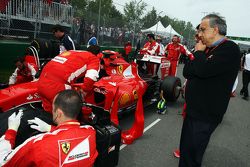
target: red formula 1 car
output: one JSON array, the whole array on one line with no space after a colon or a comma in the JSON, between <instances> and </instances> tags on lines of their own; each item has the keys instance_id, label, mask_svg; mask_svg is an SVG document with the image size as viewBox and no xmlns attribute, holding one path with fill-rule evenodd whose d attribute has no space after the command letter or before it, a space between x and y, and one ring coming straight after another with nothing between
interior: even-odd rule
<instances>
[{"instance_id":1,"label":"red formula 1 car","mask_svg":"<svg viewBox=\"0 0 250 167\"><path fill-rule=\"evenodd\" d=\"M181 85L180 79L175 77L167 77L168 69L170 65L166 58L157 56L143 55L135 61L137 62L128 63L115 52L111 51L104 51L102 60L104 68L104 76L94 84L94 90L92 94L85 98L85 103L89 106L94 106L99 107L110 113L110 118L112 122L118 125L119 124L118 113L127 112L125 111L135 109L135 121L133 125L129 130L122 132L122 141L128 145L143 134L144 124L144 107L155 102L159 99L159 90L162 89L164 98L167 100L175 101L178 97L180 93L179 89ZM0 91L0 111L5 112L22 107L27 104L41 103L40 97L37 91L37 81L17 85L1 90ZM157 66L157 75L149 74L145 66L145 65L149 63ZM81 83L78 83L73 86L77 89Z\"/></svg>"},{"instance_id":2,"label":"red formula 1 car","mask_svg":"<svg viewBox=\"0 0 250 167\"><path fill-rule=\"evenodd\" d=\"M97 141L97 149L101 152L105 152L106 155L99 156L96 162L98 166L104 166L112 162L114 166L118 164L118 155L121 138L123 143L130 144L136 139L142 136L144 128L144 107L156 102L160 96L160 90L162 90L165 99L175 101L178 97L180 93L179 89L181 85L180 79L175 77L167 77L169 62L163 57L143 55L137 57L136 62L128 63L114 51L104 51L102 60L103 70L100 75L103 75L94 85L93 93L85 98L85 107L83 107L83 116L88 123L92 124L96 128L98 137L101 138L112 139L110 144L110 140L106 142L108 149L103 147L102 140ZM10 112L15 112L19 110L27 111L31 111L36 115L38 110L42 110L40 97L37 91L37 81L16 85L0 90L0 111L8 116ZM118 114L129 110L135 110L135 117L134 122L131 128L120 133L118 127L119 123ZM147 64L156 65L156 76L147 72ZM82 83L73 84L76 90ZM18 136L25 138L22 133ZM22 128L27 131L27 127ZM113 157L111 161L110 157Z\"/></svg>"}]
</instances>

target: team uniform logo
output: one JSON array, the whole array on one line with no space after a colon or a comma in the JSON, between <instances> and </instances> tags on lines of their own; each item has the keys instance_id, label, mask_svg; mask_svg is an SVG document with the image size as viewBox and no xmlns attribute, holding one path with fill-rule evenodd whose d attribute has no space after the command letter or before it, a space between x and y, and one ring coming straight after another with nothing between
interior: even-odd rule
<instances>
[{"instance_id":1,"label":"team uniform logo","mask_svg":"<svg viewBox=\"0 0 250 167\"><path fill-rule=\"evenodd\" d=\"M63 52L60 56L65 56L63 57L70 55L71 53L67 51Z\"/></svg>"},{"instance_id":2,"label":"team uniform logo","mask_svg":"<svg viewBox=\"0 0 250 167\"><path fill-rule=\"evenodd\" d=\"M68 153L70 150L70 142L65 142L61 143L61 146L63 153L68 154Z\"/></svg>"},{"instance_id":3,"label":"team uniform logo","mask_svg":"<svg viewBox=\"0 0 250 167\"><path fill-rule=\"evenodd\" d=\"M90 157L90 150L89 135L86 139L86 137L75 138L66 140L58 141L59 151L59 158L60 166L64 166L65 164L69 164L74 162L81 161Z\"/></svg>"}]
</instances>

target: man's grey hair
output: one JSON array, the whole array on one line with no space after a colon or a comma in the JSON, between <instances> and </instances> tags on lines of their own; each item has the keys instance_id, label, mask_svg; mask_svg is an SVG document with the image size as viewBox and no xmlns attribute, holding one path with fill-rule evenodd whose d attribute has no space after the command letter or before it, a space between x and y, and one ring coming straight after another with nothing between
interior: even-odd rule
<instances>
[{"instance_id":1,"label":"man's grey hair","mask_svg":"<svg viewBox=\"0 0 250 167\"><path fill-rule=\"evenodd\" d=\"M202 20L206 19L210 19L209 20L210 27L214 28L216 26L218 27L219 33L220 35L224 35L224 37L227 33L227 29L226 20L225 21L224 17L222 17L217 14L212 13L214 14L209 14L202 18Z\"/></svg>"}]
</instances>

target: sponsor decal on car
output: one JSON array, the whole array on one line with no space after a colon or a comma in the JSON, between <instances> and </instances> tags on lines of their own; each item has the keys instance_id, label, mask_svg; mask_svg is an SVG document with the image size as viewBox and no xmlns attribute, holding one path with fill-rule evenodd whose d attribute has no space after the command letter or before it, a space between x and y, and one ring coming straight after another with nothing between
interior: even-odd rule
<instances>
[{"instance_id":1,"label":"sponsor decal on car","mask_svg":"<svg viewBox=\"0 0 250 167\"><path fill-rule=\"evenodd\" d=\"M94 91L98 93L105 94L103 95L107 94L107 90L98 88L94 88Z\"/></svg>"},{"instance_id":2,"label":"sponsor decal on car","mask_svg":"<svg viewBox=\"0 0 250 167\"><path fill-rule=\"evenodd\" d=\"M123 66L121 65L120 64L117 68L118 74L122 74L123 70Z\"/></svg>"},{"instance_id":3,"label":"sponsor decal on car","mask_svg":"<svg viewBox=\"0 0 250 167\"><path fill-rule=\"evenodd\" d=\"M34 95L30 94L25 98L29 101L32 100L36 100L40 98L39 94L37 93L32 94Z\"/></svg>"},{"instance_id":4,"label":"sponsor decal on car","mask_svg":"<svg viewBox=\"0 0 250 167\"><path fill-rule=\"evenodd\" d=\"M119 105L124 105L128 103L131 99L130 95L127 93L123 93L120 98L119 101Z\"/></svg>"},{"instance_id":5,"label":"sponsor decal on car","mask_svg":"<svg viewBox=\"0 0 250 167\"><path fill-rule=\"evenodd\" d=\"M134 100L137 100L138 99L138 95L137 90L133 90Z\"/></svg>"}]
</instances>

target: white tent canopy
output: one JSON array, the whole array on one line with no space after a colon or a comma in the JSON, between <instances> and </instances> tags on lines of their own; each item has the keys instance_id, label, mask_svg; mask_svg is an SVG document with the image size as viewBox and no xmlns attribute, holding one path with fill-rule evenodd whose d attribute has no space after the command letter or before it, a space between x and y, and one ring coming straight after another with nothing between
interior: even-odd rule
<instances>
[{"instance_id":1,"label":"white tent canopy","mask_svg":"<svg viewBox=\"0 0 250 167\"><path fill-rule=\"evenodd\" d=\"M165 28L162 24L160 20L158 23L157 23L153 26L147 29L141 30L143 33L153 33L157 35L165 36L166 37L170 37L170 39L173 35L177 35L181 37L181 35L175 31L171 25L170 25Z\"/></svg>"},{"instance_id":2,"label":"white tent canopy","mask_svg":"<svg viewBox=\"0 0 250 167\"><path fill-rule=\"evenodd\" d=\"M162 24L160 20L158 23L157 23L153 26L147 29L143 30L140 31L147 33L145 32L148 32L158 34L164 34L166 31L164 26Z\"/></svg>"},{"instance_id":3,"label":"white tent canopy","mask_svg":"<svg viewBox=\"0 0 250 167\"><path fill-rule=\"evenodd\" d=\"M180 34L175 31L171 25L168 25L165 29L165 31L169 34L171 35L169 36L178 35L180 37L182 37Z\"/></svg>"}]
</instances>

